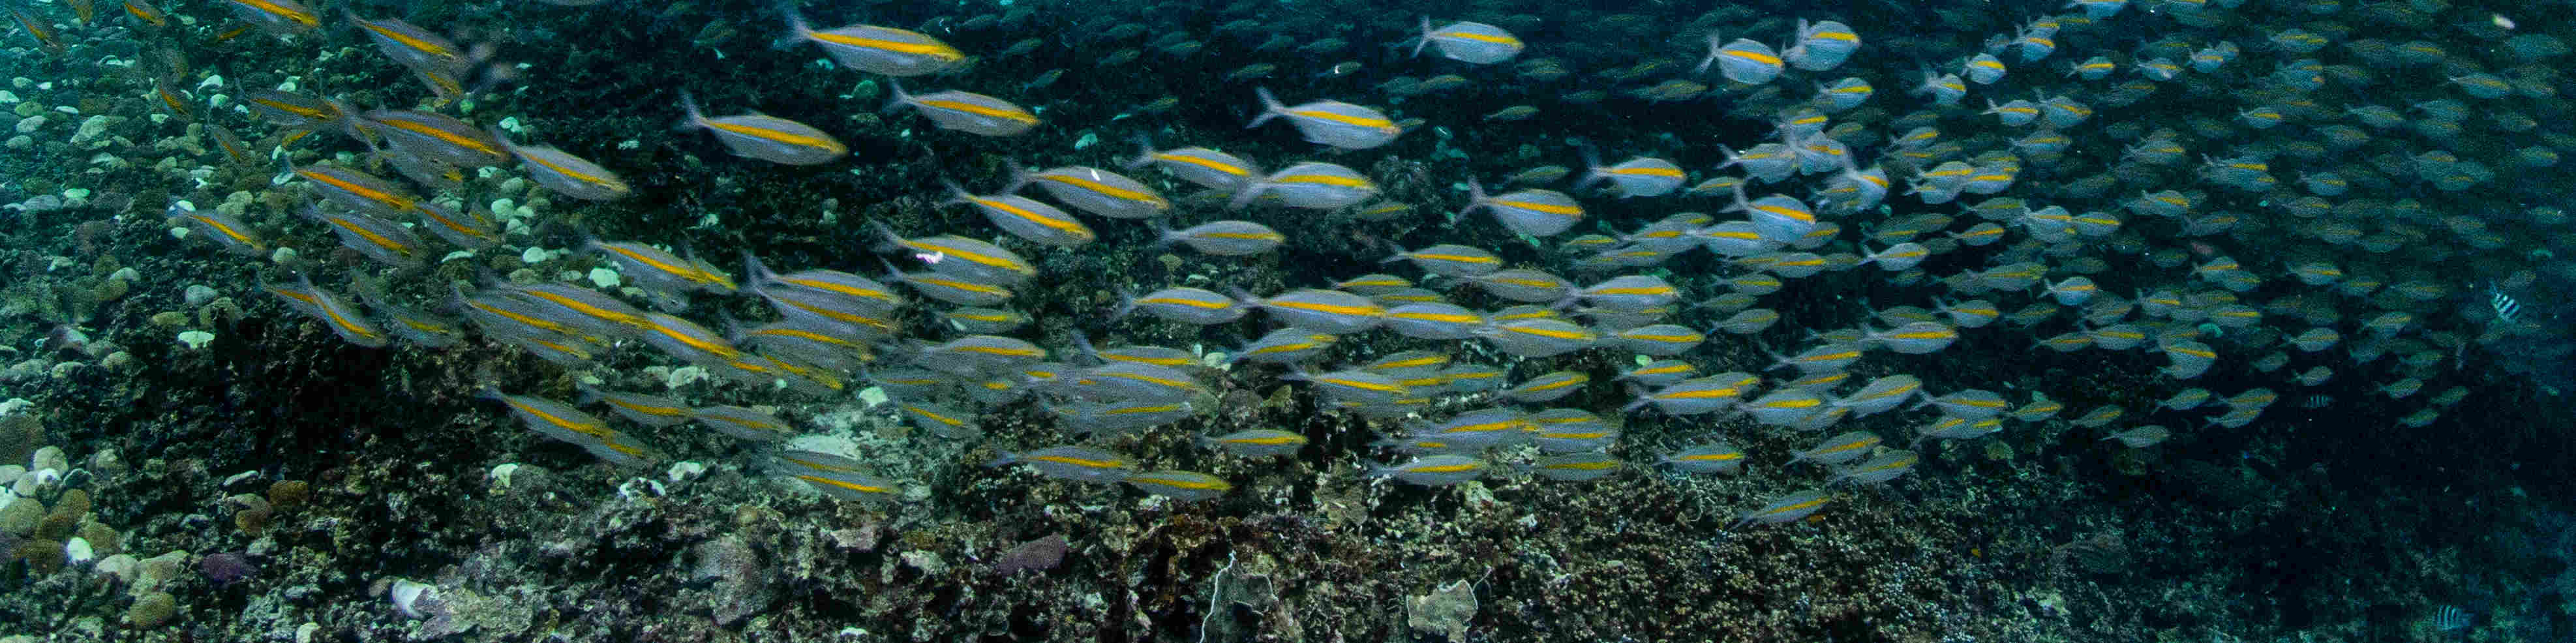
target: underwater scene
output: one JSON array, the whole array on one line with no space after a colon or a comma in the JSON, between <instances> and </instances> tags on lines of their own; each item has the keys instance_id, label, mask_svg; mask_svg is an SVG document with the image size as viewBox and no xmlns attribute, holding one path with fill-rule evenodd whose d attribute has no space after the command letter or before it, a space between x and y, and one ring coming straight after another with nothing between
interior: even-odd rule
<instances>
[{"instance_id":1,"label":"underwater scene","mask_svg":"<svg viewBox=\"0 0 2576 643\"><path fill-rule=\"evenodd\" d=\"M2576 243L2561 155L2576 153L2575 3L2437 0L1377 1L0 0L0 440L0 642L770 641L2243 643L2576 641Z\"/></svg>"}]
</instances>

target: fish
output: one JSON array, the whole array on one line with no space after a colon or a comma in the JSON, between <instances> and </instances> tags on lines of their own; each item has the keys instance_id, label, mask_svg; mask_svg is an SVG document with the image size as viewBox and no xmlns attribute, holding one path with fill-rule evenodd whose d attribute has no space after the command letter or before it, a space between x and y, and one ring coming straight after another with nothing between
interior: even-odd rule
<instances>
[{"instance_id":1,"label":"fish","mask_svg":"<svg viewBox=\"0 0 2576 643\"><path fill-rule=\"evenodd\" d=\"M1989 85L2000 81L2008 73L2008 67L1992 53L1981 53L1966 60L1960 73L1967 81L1982 85Z\"/></svg>"},{"instance_id":2,"label":"fish","mask_svg":"<svg viewBox=\"0 0 2576 643\"><path fill-rule=\"evenodd\" d=\"M1684 354L1696 348L1706 340L1706 336L1687 327L1673 324L1654 324L1615 332L1608 335L1606 339L1617 343L1633 352L1643 355L1665 357Z\"/></svg>"},{"instance_id":3,"label":"fish","mask_svg":"<svg viewBox=\"0 0 2576 643\"><path fill-rule=\"evenodd\" d=\"M1724 441L1715 441L1683 448L1661 458L1659 462L1672 465L1675 469L1690 473L1705 473L1732 474L1742 470L1746 457L1742 450Z\"/></svg>"},{"instance_id":4,"label":"fish","mask_svg":"<svg viewBox=\"0 0 2576 643\"><path fill-rule=\"evenodd\" d=\"M550 146L539 145L525 146L517 144L498 132L491 134L513 157L518 159L533 181L555 192L578 199L594 201L609 201L623 198L633 193L630 185L613 172L595 163Z\"/></svg>"},{"instance_id":5,"label":"fish","mask_svg":"<svg viewBox=\"0 0 2576 643\"><path fill-rule=\"evenodd\" d=\"M1399 464L1377 466L1369 472L1370 477L1391 477L1407 483L1425 486L1451 486L1479 478L1491 467L1490 463L1467 455L1449 454L1427 456Z\"/></svg>"},{"instance_id":6,"label":"fish","mask_svg":"<svg viewBox=\"0 0 2576 643\"><path fill-rule=\"evenodd\" d=\"M1556 191L1541 189L1528 189L1488 197L1478 182L1470 181L1470 204L1452 216L1453 221L1483 207L1507 228L1516 233L1536 237L1545 237L1562 234L1584 219L1584 208L1571 197Z\"/></svg>"},{"instance_id":7,"label":"fish","mask_svg":"<svg viewBox=\"0 0 2576 643\"><path fill-rule=\"evenodd\" d=\"M772 456L769 468L771 473L804 482L809 487L829 497L841 500L884 501L896 497L903 489L894 481L867 472L865 463L851 458L814 451L788 450Z\"/></svg>"},{"instance_id":8,"label":"fish","mask_svg":"<svg viewBox=\"0 0 2576 643\"><path fill-rule=\"evenodd\" d=\"M1281 365L1295 365L1319 358L1339 339L1331 335L1291 326L1269 332L1230 353L1229 363L1277 363Z\"/></svg>"},{"instance_id":9,"label":"fish","mask_svg":"<svg viewBox=\"0 0 2576 643\"><path fill-rule=\"evenodd\" d=\"M1485 316L1467 308L1444 302L1419 302L1399 305L1386 309L1382 319L1385 326L1400 335L1416 339L1437 340L1462 340L1474 337L1475 330L1489 321Z\"/></svg>"},{"instance_id":10,"label":"fish","mask_svg":"<svg viewBox=\"0 0 2576 643\"><path fill-rule=\"evenodd\" d=\"M1585 178L1575 186L1578 191L1596 181L1607 180L1617 187L1622 198L1637 197L1654 197L1669 194L1680 186L1687 176L1679 166L1663 159L1638 157L1607 166L1600 165L1594 158Z\"/></svg>"},{"instance_id":11,"label":"fish","mask_svg":"<svg viewBox=\"0 0 2576 643\"><path fill-rule=\"evenodd\" d=\"M1136 472L1136 463L1129 458L1095 448L1076 446L1058 446L1038 450L1016 453L1006 452L996 459L987 463L986 467L997 467L1015 464L1027 464L1046 477L1070 481L1106 484L1115 484Z\"/></svg>"},{"instance_id":12,"label":"fish","mask_svg":"<svg viewBox=\"0 0 2576 643\"><path fill-rule=\"evenodd\" d=\"M1916 355L1937 352L1951 345L1958 337L1956 329L1949 325L1936 321L1911 322L1885 331L1870 331L1865 334L1865 339L1869 342L1896 353Z\"/></svg>"},{"instance_id":13,"label":"fish","mask_svg":"<svg viewBox=\"0 0 2576 643\"><path fill-rule=\"evenodd\" d=\"M683 92L682 105L686 116L680 124L681 128L701 128L709 130L735 155L790 165L811 165L836 161L848 155L848 148L837 139L817 129L791 120L760 114L750 114L710 118L703 115L693 97Z\"/></svg>"},{"instance_id":14,"label":"fish","mask_svg":"<svg viewBox=\"0 0 2576 643\"><path fill-rule=\"evenodd\" d=\"M606 403L612 412L631 421L650 427L664 427L685 423L691 419L689 407L678 401L666 397L608 390L582 385L580 403L585 404L596 402Z\"/></svg>"},{"instance_id":15,"label":"fish","mask_svg":"<svg viewBox=\"0 0 2576 643\"><path fill-rule=\"evenodd\" d=\"M2162 425L2149 425L2118 432L2101 439L2104 440L2116 440L2131 448L2147 448L2160 443L2171 437L2171 431Z\"/></svg>"},{"instance_id":16,"label":"fish","mask_svg":"<svg viewBox=\"0 0 2576 643\"><path fill-rule=\"evenodd\" d=\"M1223 220L1210 222L1179 230L1171 230L1158 220L1153 223L1159 238L1157 244L1180 243L1206 254L1231 257L1263 254L1276 249L1287 240L1283 234L1263 224L1239 220Z\"/></svg>"},{"instance_id":17,"label":"fish","mask_svg":"<svg viewBox=\"0 0 2576 643\"><path fill-rule=\"evenodd\" d=\"M1828 481L1828 486L1839 483L1872 484L1887 482L1910 472L1920 460L1919 455L1911 451L1899 450L1890 450L1853 466L1837 470Z\"/></svg>"},{"instance_id":18,"label":"fish","mask_svg":"<svg viewBox=\"0 0 2576 643\"><path fill-rule=\"evenodd\" d=\"M1750 414L1758 423L1777 426L1796 426L1806 423L1812 415L1825 412L1843 412L1830 404L1824 395L1808 387L1785 387L1751 400L1736 403L1736 408Z\"/></svg>"},{"instance_id":19,"label":"fish","mask_svg":"<svg viewBox=\"0 0 2576 643\"><path fill-rule=\"evenodd\" d=\"M364 113L362 123L371 132L383 134L396 153L422 156L451 166L470 169L499 165L510 157L498 139L483 130L456 118L430 112L407 110L377 110Z\"/></svg>"},{"instance_id":20,"label":"fish","mask_svg":"<svg viewBox=\"0 0 2576 643\"><path fill-rule=\"evenodd\" d=\"M1867 457L1884 441L1879 435L1868 431L1854 431L1828 438L1811 448L1797 453L1789 463L1811 462L1823 465L1837 465Z\"/></svg>"},{"instance_id":21,"label":"fish","mask_svg":"<svg viewBox=\"0 0 2576 643\"><path fill-rule=\"evenodd\" d=\"M1730 526L1729 530L1752 524L1776 524L1792 522L1811 516L1832 500L1831 495L1822 489L1789 493L1778 497L1761 507L1739 513L1737 521Z\"/></svg>"},{"instance_id":22,"label":"fish","mask_svg":"<svg viewBox=\"0 0 2576 643\"><path fill-rule=\"evenodd\" d=\"M187 201L174 201L166 214L183 220L188 228L228 252L247 257L266 257L270 252L270 246L265 237L237 218L215 211L199 210Z\"/></svg>"},{"instance_id":23,"label":"fish","mask_svg":"<svg viewBox=\"0 0 2576 643\"><path fill-rule=\"evenodd\" d=\"M1440 244L1416 250L1399 250L1378 263L1408 261L1418 268L1433 274L1454 277L1475 277L1490 274L1500 269L1503 263L1498 256L1489 251L1457 244Z\"/></svg>"},{"instance_id":24,"label":"fish","mask_svg":"<svg viewBox=\"0 0 2576 643\"><path fill-rule=\"evenodd\" d=\"M919 342L913 348L913 360L917 366L938 371L964 375L982 372L1004 372L1043 361L1047 358L1047 350L1023 340L995 335L968 335L940 343Z\"/></svg>"},{"instance_id":25,"label":"fish","mask_svg":"<svg viewBox=\"0 0 2576 643\"><path fill-rule=\"evenodd\" d=\"M1517 402L1533 404L1551 402L1580 391L1591 379L1589 375L1575 371L1554 371L1529 378L1502 391L1502 396Z\"/></svg>"},{"instance_id":26,"label":"fish","mask_svg":"<svg viewBox=\"0 0 2576 643\"><path fill-rule=\"evenodd\" d=\"M940 205L968 204L985 215L986 219L1016 237L1039 244L1068 248L1078 248L1097 240L1097 234L1070 214L1043 202L1009 193L982 195L971 194L952 182L945 182L952 197Z\"/></svg>"},{"instance_id":27,"label":"fish","mask_svg":"<svg viewBox=\"0 0 2576 643\"><path fill-rule=\"evenodd\" d=\"M963 52L933 37L913 31L869 25L853 25L819 31L812 29L800 13L790 8L787 12L790 36L817 44L840 65L867 72L892 77L910 77L942 72L961 65L967 58Z\"/></svg>"},{"instance_id":28,"label":"fish","mask_svg":"<svg viewBox=\"0 0 2576 643\"><path fill-rule=\"evenodd\" d=\"M1034 173L1021 171L1014 184L1035 184L1058 200L1079 210L1099 216L1120 219L1152 219L1165 216L1173 206L1168 200L1151 188L1136 180L1110 171L1084 166L1067 166Z\"/></svg>"},{"instance_id":29,"label":"fish","mask_svg":"<svg viewBox=\"0 0 2576 643\"><path fill-rule=\"evenodd\" d=\"M1200 446L1223 450L1241 457L1258 458L1295 454L1308 443L1308 439L1300 434L1273 429L1250 429L1218 436L1202 436L1199 440Z\"/></svg>"},{"instance_id":30,"label":"fish","mask_svg":"<svg viewBox=\"0 0 2576 643\"><path fill-rule=\"evenodd\" d=\"M2491 294L2488 301L2490 311L2498 322L2506 324L2515 323L2521 316L2523 309L2521 303L2490 281L2489 288Z\"/></svg>"},{"instance_id":31,"label":"fish","mask_svg":"<svg viewBox=\"0 0 2576 643\"><path fill-rule=\"evenodd\" d=\"M426 264L428 253L427 243L403 225L365 214L328 212L315 205L307 204L297 212L305 218L325 225L340 239L343 245L369 258L400 269L418 268Z\"/></svg>"},{"instance_id":32,"label":"fish","mask_svg":"<svg viewBox=\"0 0 2576 643\"><path fill-rule=\"evenodd\" d=\"M290 287L263 285L263 289L278 295L289 304L290 308L306 314L320 321L336 335L352 344L368 348L381 348L389 344L392 336L347 298L314 285L307 276L299 274L297 285Z\"/></svg>"},{"instance_id":33,"label":"fish","mask_svg":"<svg viewBox=\"0 0 2576 643\"><path fill-rule=\"evenodd\" d=\"M1118 480L1146 492L1185 501L1202 501L1218 497L1233 489L1233 484L1209 474L1172 470L1161 470L1135 473L1122 477Z\"/></svg>"},{"instance_id":34,"label":"fish","mask_svg":"<svg viewBox=\"0 0 2576 643\"><path fill-rule=\"evenodd\" d=\"M1142 153L1125 163L1125 167L1133 168L1154 165L1186 181L1214 190L1230 193L1262 177L1264 172L1250 162L1227 153L1203 147L1189 147L1160 150L1154 149L1150 142L1139 140Z\"/></svg>"},{"instance_id":35,"label":"fish","mask_svg":"<svg viewBox=\"0 0 2576 643\"><path fill-rule=\"evenodd\" d=\"M1805 71L1828 71L1841 65L1861 46L1862 40L1851 27L1837 21L1828 20L1811 23L1801 17L1796 30L1796 42L1782 53L1782 58L1792 66Z\"/></svg>"},{"instance_id":36,"label":"fish","mask_svg":"<svg viewBox=\"0 0 2576 643\"><path fill-rule=\"evenodd\" d=\"M1307 382L1313 386L1313 392L1327 401L1347 401L1362 404L1382 404L1413 395L1411 391L1386 375L1360 370L1343 370L1323 373L1291 372L1280 377L1285 380Z\"/></svg>"},{"instance_id":37,"label":"fish","mask_svg":"<svg viewBox=\"0 0 2576 643\"><path fill-rule=\"evenodd\" d=\"M649 289L671 295L691 291L702 291L725 294L736 292L739 288L733 277L712 265L693 256L685 257L641 243L631 242L616 242L591 239L585 242L585 248L602 254L621 266L620 274Z\"/></svg>"},{"instance_id":38,"label":"fish","mask_svg":"<svg viewBox=\"0 0 2576 643\"><path fill-rule=\"evenodd\" d=\"M1230 207L1241 208L1264 196L1269 196L1290 207L1325 210L1336 210L1365 201L1379 194L1381 188L1365 175L1344 166L1321 162L1302 162L1242 185L1230 202Z\"/></svg>"},{"instance_id":39,"label":"fish","mask_svg":"<svg viewBox=\"0 0 2576 643\"><path fill-rule=\"evenodd\" d=\"M643 323L640 335L646 343L677 359L713 369L713 365L724 365L742 360L746 353L723 336L691 321L662 313L646 313L641 316Z\"/></svg>"},{"instance_id":40,"label":"fish","mask_svg":"<svg viewBox=\"0 0 2576 643\"><path fill-rule=\"evenodd\" d=\"M1784 69L1785 61L1770 46L1750 39L1740 38L1730 41L1725 40L1717 33L1712 32L1706 37L1709 53L1694 69L1693 73L1704 73L1712 66L1716 66L1724 78L1740 84L1757 85L1768 83L1779 76Z\"/></svg>"},{"instance_id":41,"label":"fish","mask_svg":"<svg viewBox=\"0 0 2576 643\"><path fill-rule=\"evenodd\" d=\"M435 73L454 76L470 64L465 51L446 38L396 18L369 20L344 9L344 17L369 38L382 53L404 67L424 73Z\"/></svg>"},{"instance_id":42,"label":"fish","mask_svg":"<svg viewBox=\"0 0 2576 643\"><path fill-rule=\"evenodd\" d=\"M701 425L735 438L759 441L777 441L786 439L794 433L794 427L786 421L768 413L746 407L725 405L691 408L690 418Z\"/></svg>"},{"instance_id":43,"label":"fish","mask_svg":"<svg viewBox=\"0 0 2576 643\"><path fill-rule=\"evenodd\" d=\"M224 0L223 4L229 6L237 18L273 35L284 36L313 32L319 28L319 17L313 10L293 0Z\"/></svg>"},{"instance_id":44,"label":"fish","mask_svg":"<svg viewBox=\"0 0 2576 643\"><path fill-rule=\"evenodd\" d=\"M1264 310L1278 321L1290 326L1336 335L1357 333L1375 327L1381 323L1386 309L1364 296L1339 291L1316 289L1297 289L1267 298L1254 297L1246 293L1238 293L1235 297L1243 306Z\"/></svg>"},{"instance_id":45,"label":"fish","mask_svg":"<svg viewBox=\"0 0 2576 643\"><path fill-rule=\"evenodd\" d=\"M626 467L648 466L663 459L660 451L622 432L607 426L604 420L581 411L569 404L538 397L509 395L487 386L477 396L503 403L522 424L538 434L581 447L595 456L614 465Z\"/></svg>"},{"instance_id":46,"label":"fish","mask_svg":"<svg viewBox=\"0 0 2576 643\"><path fill-rule=\"evenodd\" d=\"M1486 65L1508 61L1519 54L1524 48L1522 41L1505 29L1485 23L1460 21L1437 28L1432 27L1428 16L1423 16L1419 24L1421 35L1411 55L1418 57L1426 45L1433 47L1444 57L1473 64Z\"/></svg>"},{"instance_id":47,"label":"fish","mask_svg":"<svg viewBox=\"0 0 2576 643\"><path fill-rule=\"evenodd\" d=\"M888 108L907 105L931 120L936 127L986 136L1007 137L1024 133L1040 124L1042 120L1026 108L992 96L957 90L950 90L918 95L908 94L899 83L890 83L893 96Z\"/></svg>"},{"instance_id":48,"label":"fish","mask_svg":"<svg viewBox=\"0 0 2576 643\"><path fill-rule=\"evenodd\" d=\"M1129 313L1140 310L1170 321L1199 325L1223 324L1239 319L1250 310L1231 297L1203 289L1184 287L1176 287L1156 291L1140 296L1126 296L1112 315L1112 319L1125 317Z\"/></svg>"},{"instance_id":49,"label":"fish","mask_svg":"<svg viewBox=\"0 0 2576 643\"><path fill-rule=\"evenodd\" d=\"M1525 419L1529 440L1543 453L1567 453L1604 450L1616 442L1622 433L1590 412L1579 409L1553 408L1526 415Z\"/></svg>"},{"instance_id":50,"label":"fish","mask_svg":"<svg viewBox=\"0 0 2576 643\"><path fill-rule=\"evenodd\" d=\"M420 206L422 200L405 189L387 180L358 171L334 166L319 165L293 166L290 173L308 181L319 195L333 202L368 215L385 218L398 217Z\"/></svg>"},{"instance_id":51,"label":"fish","mask_svg":"<svg viewBox=\"0 0 2576 643\"><path fill-rule=\"evenodd\" d=\"M986 282L989 277L978 275L954 274L938 271L907 273L887 263L887 281L903 283L922 295L955 305L986 307L1003 305L1017 293L1006 284ZM951 263L944 261L934 266Z\"/></svg>"},{"instance_id":52,"label":"fish","mask_svg":"<svg viewBox=\"0 0 2576 643\"><path fill-rule=\"evenodd\" d=\"M1473 331L1476 336L1489 342L1504 352L1526 358L1543 358L1592 347L1599 339L1595 331L1564 320L1548 318L1537 318L1506 321L1490 321Z\"/></svg>"},{"instance_id":53,"label":"fish","mask_svg":"<svg viewBox=\"0 0 2576 643\"><path fill-rule=\"evenodd\" d=\"M1294 106L1284 105L1265 88L1255 88L1263 111L1247 125L1247 129L1257 127L1275 118L1286 117L1308 142L1349 150L1376 148L1391 142L1404 132L1382 112L1372 108L1330 100L1321 100Z\"/></svg>"}]
</instances>

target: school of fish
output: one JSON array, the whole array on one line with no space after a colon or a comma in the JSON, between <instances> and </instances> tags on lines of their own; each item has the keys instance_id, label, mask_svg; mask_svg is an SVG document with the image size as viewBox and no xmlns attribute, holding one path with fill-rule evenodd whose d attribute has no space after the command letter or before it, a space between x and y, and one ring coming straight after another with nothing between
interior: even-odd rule
<instances>
[{"instance_id":1,"label":"school of fish","mask_svg":"<svg viewBox=\"0 0 2576 643\"><path fill-rule=\"evenodd\" d=\"M220 106L187 69L156 78L152 99L211 138L213 162L273 175L305 195L287 215L253 218L179 200L166 216L195 243L280 267L256 287L346 343L371 349L520 351L578 375L642 360L705 374L707 382L657 392L586 386L571 400L487 388L493 412L621 468L669 461L656 437L705 429L749 443L762 468L834 498L882 502L921 480L886 477L884 455L797 448L813 410L863 398L933 440L993 441L988 419L1030 408L1052 424L1034 444L994 444L991 465L1195 502L1225 497L1267 458L1310 458L1340 472L1437 487L1504 475L1577 483L1656 474L1772 476L1794 489L1740 510L1738 526L1798 522L1831 507L1841 488L1907 479L1928 449L2008 432L2079 431L2099 448L2135 449L2260 422L2275 403L2403 405L2383 430L2425 429L2482 385L2464 354L2567 344L2539 292L2575 275L2551 256L2564 211L2446 212L2452 197L2548 172L2576 141L2557 114L2565 43L2503 15L2435 0L2076 0L1958 52L1897 34L1861 34L1829 15L1769 16L1724 7L1627 46L1628 60L1517 33L1556 33L1530 15L1410 16L1411 29L1353 28L1348 40L1267 35L1250 17L1194 34L1171 22L1072 19L1090 39L1141 44L1016 80L976 71L979 62L1034 54L960 49L934 33L1025 24L1036 6L903 27L785 11L774 28L795 47L734 55L812 57L825 72L764 82L877 82L934 137L1068 138L1009 163L1008 174L917 187L947 223L860 221L871 241L824 265L772 266L758 255L707 257L675 239L589 239L577 249L613 267L613 278L431 280L426 268L476 253L537 253L534 216L476 204L480 181L516 175L556 195L555 210L640 197L684 201L690 180L627 180L681 170L596 163L616 150L563 150L505 131L502 115L455 109L499 79L487 52L394 17L329 16L292 0L227 0L226 40L252 31L317 47L360 42L420 83L416 105L357 105L294 87L232 87ZM1218 79L1242 125L1234 131L1157 127L1182 99L1151 100L1102 123L1059 123L1039 99L1221 48L1245 64ZM666 106L688 149L748 166L864 166L915 160L855 157L846 133L680 92ZM1042 270L1048 255L1194 253L1231 266L1356 234L1375 254L1294 268L1271 293L1215 281L1166 283ZM1318 414L1353 417L1374 433L1361 452L1329 451L1331 423L1204 432L1220 392L1286 384ZM1638 136L1604 142L1549 134L1549 121L1614 121L1627 109L1737 122L1738 139ZM2068 390L2079 382L2011 380L2013 362L2073 352L2140 391ZM1048 320L1084 308L1031 301L1028 292L1067 280L1122 294L1104 319ZM62 51L65 31L109 20L81 2L73 22L13 4L13 22L39 46ZM1178 434L1205 450L1181 463L1124 454L1144 436ZM1243 338L1234 348L1128 341L1204 332ZM2384 35L2412 29L2471 33L2476 49ZM2368 379L2375 401L2304 392L2336 380ZM122 14L163 29L168 14L143 0L123 0ZM1399 191L1407 162L1448 192ZM1482 95L1466 117L1418 106ZM729 299L760 303L765 319L735 319ZM2185 96L2146 119L2125 108ZM1891 66L1892 51L1943 54ZM542 66L516 82L547 92ZM2058 400L2121 400L2071 410Z\"/></svg>"}]
</instances>

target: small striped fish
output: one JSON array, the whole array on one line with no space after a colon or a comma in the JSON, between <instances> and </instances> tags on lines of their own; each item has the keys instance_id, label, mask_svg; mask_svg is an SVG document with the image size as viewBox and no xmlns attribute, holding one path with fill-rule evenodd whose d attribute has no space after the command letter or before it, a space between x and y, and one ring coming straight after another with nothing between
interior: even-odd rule
<instances>
[{"instance_id":1,"label":"small striped fish","mask_svg":"<svg viewBox=\"0 0 2576 643\"><path fill-rule=\"evenodd\" d=\"M2521 312L2521 306L2519 302L2499 289L2491 281L2490 288L2493 292L2489 303L2499 321L2507 323L2514 322Z\"/></svg>"}]
</instances>

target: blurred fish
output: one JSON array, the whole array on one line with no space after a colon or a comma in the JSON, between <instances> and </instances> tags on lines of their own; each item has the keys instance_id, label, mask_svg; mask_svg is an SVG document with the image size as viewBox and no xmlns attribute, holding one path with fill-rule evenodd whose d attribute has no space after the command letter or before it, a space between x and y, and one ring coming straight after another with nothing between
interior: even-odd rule
<instances>
[{"instance_id":1,"label":"blurred fish","mask_svg":"<svg viewBox=\"0 0 2576 643\"><path fill-rule=\"evenodd\" d=\"M1135 463L1128 458L1095 448L1075 446L1060 446L1019 453L1006 452L985 466L996 467L1012 464L1027 464L1046 477L1071 481L1107 484L1118 482L1135 472Z\"/></svg>"},{"instance_id":2,"label":"blurred fish","mask_svg":"<svg viewBox=\"0 0 2576 643\"><path fill-rule=\"evenodd\" d=\"M465 51L444 37L395 18L368 20L344 9L344 16L373 42L382 53L407 68L424 73L444 74L451 77L461 72L468 63Z\"/></svg>"},{"instance_id":3,"label":"blurred fish","mask_svg":"<svg viewBox=\"0 0 2576 643\"><path fill-rule=\"evenodd\" d=\"M303 312L321 322L336 335L353 344L369 348L380 348L389 344L391 337L385 329L370 319L354 304L345 297L313 285L309 278L299 273L297 285L290 287L264 285L263 289L277 294L289 304L289 308Z\"/></svg>"},{"instance_id":4,"label":"blurred fish","mask_svg":"<svg viewBox=\"0 0 2576 643\"><path fill-rule=\"evenodd\" d=\"M788 450L775 455L769 469L773 473L798 480L829 497L842 500L882 501L895 497L901 490L900 486L890 480L866 472L865 463L848 458L814 451Z\"/></svg>"},{"instance_id":5,"label":"blurred fish","mask_svg":"<svg viewBox=\"0 0 2576 643\"><path fill-rule=\"evenodd\" d=\"M349 110L335 102L283 91L259 89L249 89L241 92L242 104L257 116L281 127L314 130L329 129L347 131Z\"/></svg>"},{"instance_id":6,"label":"blurred fish","mask_svg":"<svg viewBox=\"0 0 2576 643\"><path fill-rule=\"evenodd\" d=\"M1750 524L1777 524L1797 521L1813 514L1831 501L1831 496L1823 490L1809 490L1783 495L1758 508L1740 513L1736 522L1729 526L1730 530Z\"/></svg>"},{"instance_id":7,"label":"blurred fish","mask_svg":"<svg viewBox=\"0 0 2576 643\"><path fill-rule=\"evenodd\" d=\"M1724 441L1717 441L1687 447L1664 456L1660 461L1686 473L1708 473L1731 474L1741 470L1746 457L1742 450Z\"/></svg>"},{"instance_id":8,"label":"blurred fish","mask_svg":"<svg viewBox=\"0 0 2576 643\"><path fill-rule=\"evenodd\" d=\"M630 467L647 466L663 459L659 451L621 432L607 426L604 420L580 411L569 404L537 397L508 395L491 388L484 388L478 396L501 402L529 429L546 437L573 444L612 464Z\"/></svg>"},{"instance_id":9,"label":"blurred fish","mask_svg":"<svg viewBox=\"0 0 2576 643\"><path fill-rule=\"evenodd\" d=\"M187 227L226 251L249 257L266 257L271 250L264 237L236 218L215 211L199 210L184 201L177 201L168 209L167 214L184 220Z\"/></svg>"},{"instance_id":10,"label":"blurred fish","mask_svg":"<svg viewBox=\"0 0 2576 643\"><path fill-rule=\"evenodd\" d=\"M1392 477L1407 483L1426 486L1451 486L1481 477L1491 465L1485 461L1467 455L1443 454L1428 456L1401 464L1376 466L1369 474L1373 477Z\"/></svg>"},{"instance_id":11,"label":"blurred fish","mask_svg":"<svg viewBox=\"0 0 2576 643\"><path fill-rule=\"evenodd\" d=\"M326 212L316 205L308 204L297 211L302 217L326 225L341 240L343 245L363 255L397 268L416 268L426 264L428 249L425 242L403 225L365 214Z\"/></svg>"},{"instance_id":12,"label":"blurred fish","mask_svg":"<svg viewBox=\"0 0 2576 643\"><path fill-rule=\"evenodd\" d=\"M1232 485L1222 479L1207 474L1185 471L1165 470L1130 474L1118 479L1145 492L1169 497L1183 501L1196 501L1212 499L1222 495L1232 489Z\"/></svg>"},{"instance_id":13,"label":"blurred fish","mask_svg":"<svg viewBox=\"0 0 2576 643\"><path fill-rule=\"evenodd\" d=\"M313 10L293 0L224 0L223 4L230 7L237 18L273 35L286 36L315 31L319 25L319 17Z\"/></svg>"},{"instance_id":14,"label":"blurred fish","mask_svg":"<svg viewBox=\"0 0 2576 643\"><path fill-rule=\"evenodd\" d=\"M1309 442L1304 435L1273 429L1251 429L1219 436L1204 436L1199 439L1200 446L1225 450L1240 457L1257 458L1294 454Z\"/></svg>"},{"instance_id":15,"label":"blurred fish","mask_svg":"<svg viewBox=\"0 0 2576 643\"><path fill-rule=\"evenodd\" d=\"M689 421L691 409L684 404L666 397L601 389L582 385L581 403L605 402L612 412L631 421L651 427L662 427L675 425Z\"/></svg>"}]
</instances>

